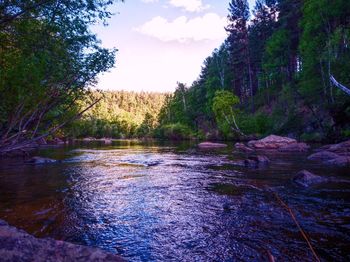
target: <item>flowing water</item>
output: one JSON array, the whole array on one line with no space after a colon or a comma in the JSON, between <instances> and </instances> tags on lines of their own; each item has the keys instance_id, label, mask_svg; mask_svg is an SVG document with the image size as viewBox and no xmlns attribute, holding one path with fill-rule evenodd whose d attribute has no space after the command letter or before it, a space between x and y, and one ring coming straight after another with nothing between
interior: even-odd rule
<instances>
[{"instance_id":1,"label":"flowing water","mask_svg":"<svg viewBox=\"0 0 350 262\"><path fill-rule=\"evenodd\" d=\"M272 162L268 168L248 169L234 164L245 156L233 152L232 147L218 150L203 151L190 144L145 143L134 141L118 141L109 146L95 144L70 146L42 150L39 155L63 160L59 163L46 165L26 165L17 160L0 160L0 218L38 237L47 237L101 248L118 254L130 261L267 261L269 252L279 261L313 261L312 254L287 210L277 200L273 192L289 205L302 227L307 233L319 256L325 261L350 261L350 171L345 168L324 168L306 160L306 154L283 154L268 155ZM303 168L320 175L334 178L332 182L306 189L295 186L290 179Z\"/></svg>"}]
</instances>

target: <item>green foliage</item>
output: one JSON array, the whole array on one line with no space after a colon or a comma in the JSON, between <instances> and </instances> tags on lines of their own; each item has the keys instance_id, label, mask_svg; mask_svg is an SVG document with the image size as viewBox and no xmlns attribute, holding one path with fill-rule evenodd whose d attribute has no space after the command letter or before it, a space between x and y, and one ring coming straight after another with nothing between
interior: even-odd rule
<instances>
[{"instance_id":1,"label":"green foliage","mask_svg":"<svg viewBox=\"0 0 350 262\"><path fill-rule=\"evenodd\" d=\"M254 16L250 16L247 0L232 0L229 4L228 24L226 28L228 37L220 48L215 50L204 62L200 76L183 94L177 92L166 102L167 114L160 115L161 124L180 122L189 126L199 133L211 136L219 130L222 138L234 138L233 134L240 130L246 134L291 134L297 137L302 135L319 134L321 138L336 139L344 137L349 126L350 120L349 110L350 98L342 91L331 84L329 80L332 74L343 85L350 87L350 32L349 25L350 1L342 0L329 1L325 0L257 0L253 12ZM187 98L186 110L180 105L183 97Z\"/></svg>"},{"instance_id":2,"label":"green foliage","mask_svg":"<svg viewBox=\"0 0 350 262\"><path fill-rule=\"evenodd\" d=\"M241 129L243 133L247 134L266 135L270 133L272 129L273 125L272 118L269 116L263 113L258 113L253 115L249 115L243 114L239 116L238 121Z\"/></svg>"},{"instance_id":3,"label":"green foliage","mask_svg":"<svg viewBox=\"0 0 350 262\"><path fill-rule=\"evenodd\" d=\"M97 75L102 72L106 71L114 65L115 51L102 48L99 41L94 34L90 32L89 26L99 21L105 22L110 15L107 8L113 1L101 0L62 0L58 5L56 1L32 0L34 1L0 1L0 8L0 132L0 151L4 152L24 147L29 143L53 132L75 116L80 109L77 101L83 99L88 92L88 88L95 84Z\"/></svg>"},{"instance_id":4,"label":"green foliage","mask_svg":"<svg viewBox=\"0 0 350 262\"><path fill-rule=\"evenodd\" d=\"M181 140L190 139L193 137L193 133L191 129L187 126L183 124L179 123L173 123L175 124L170 124L164 125L160 127L156 130L156 137L163 139L177 140Z\"/></svg>"},{"instance_id":5,"label":"green foliage","mask_svg":"<svg viewBox=\"0 0 350 262\"><path fill-rule=\"evenodd\" d=\"M152 136L154 130L158 124L157 117L168 94L143 92L111 91L106 91L102 93L103 99L94 107L83 115L81 119L73 123L65 128L66 135L77 137L94 137L99 138L103 137L120 138L133 137L140 136L138 137ZM91 99L95 100L102 95L98 92L93 92ZM83 100L82 104L89 104L89 100Z\"/></svg>"},{"instance_id":6,"label":"green foliage","mask_svg":"<svg viewBox=\"0 0 350 262\"><path fill-rule=\"evenodd\" d=\"M216 91L213 101L212 109L214 113L216 121L218 125L219 129L224 135L224 136L228 138L232 131L238 131L239 129L237 125L235 117L237 118L238 110L233 107L239 103L239 98L228 91Z\"/></svg>"}]
</instances>

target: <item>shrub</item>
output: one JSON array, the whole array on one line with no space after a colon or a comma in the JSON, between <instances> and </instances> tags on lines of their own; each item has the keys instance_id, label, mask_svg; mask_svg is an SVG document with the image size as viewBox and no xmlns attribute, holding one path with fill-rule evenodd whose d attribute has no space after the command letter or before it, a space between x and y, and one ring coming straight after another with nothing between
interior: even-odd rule
<instances>
[{"instance_id":1,"label":"shrub","mask_svg":"<svg viewBox=\"0 0 350 262\"><path fill-rule=\"evenodd\" d=\"M179 140L189 139L193 137L193 133L191 129L186 125L179 123L175 123L173 124L169 124L159 127L156 131L156 137L164 139Z\"/></svg>"}]
</instances>

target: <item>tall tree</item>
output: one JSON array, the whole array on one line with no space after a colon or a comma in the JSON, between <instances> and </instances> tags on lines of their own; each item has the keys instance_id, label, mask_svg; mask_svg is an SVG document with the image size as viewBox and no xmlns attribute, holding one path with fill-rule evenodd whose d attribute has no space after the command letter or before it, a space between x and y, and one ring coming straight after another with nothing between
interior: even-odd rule
<instances>
[{"instance_id":1,"label":"tall tree","mask_svg":"<svg viewBox=\"0 0 350 262\"><path fill-rule=\"evenodd\" d=\"M250 14L249 7L247 0L232 0L229 4L229 13L228 17L229 23L225 30L229 33L228 38L230 56L231 66L233 74L233 90L243 103L248 96L253 97L252 76L252 72L249 49L248 22Z\"/></svg>"}]
</instances>

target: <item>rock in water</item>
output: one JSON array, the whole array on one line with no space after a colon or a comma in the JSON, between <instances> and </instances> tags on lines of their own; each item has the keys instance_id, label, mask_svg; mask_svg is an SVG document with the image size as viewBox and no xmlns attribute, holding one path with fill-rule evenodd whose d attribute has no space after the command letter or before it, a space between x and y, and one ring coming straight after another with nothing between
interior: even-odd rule
<instances>
[{"instance_id":1,"label":"rock in water","mask_svg":"<svg viewBox=\"0 0 350 262\"><path fill-rule=\"evenodd\" d=\"M0 220L0 253L1 261L34 261L38 262L71 261L84 261L88 262L97 261L103 262L111 261L120 262L124 260L118 256L96 248L82 246L69 243L62 241L58 241L51 239L40 239L30 235L25 232L14 227L9 226L5 221Z\"/></svg>"},{"instance_id":2,"label":"rock in water","mask_svg":"<svg viewBox=\"0 0 350 262\"><path fill-rule=\"evenodd\" d=\"M290 139L292 138L278 136L274 135L272 135L260 140L256 140L250 141L248 142L248 146L256 149L275 149L275 150L290 144L295 144L299 143L294 139Z\"/></svg>"},{"instance_id":3,"label":"rock in water","mask_svg":"<svg viewBox=\"0 0 350 262\"><path fill-rule=\"evenodd\" d=\"M214 148L212 149L219 148L224 148L228 146L226 144L218 143L208 142L204 142L197 145L199 146L197 147L205 149L209 149Z\"/></svg>"},{"instance_id":4,"label":"rock in water","mask_svg":"<svg viewBox=\"0 0 350 262\"><path fill-rule=\"evenodd\" d=\"M53 159L47 158L36 156L26 161L25 162L29 164L46 164L55 163L58 161Z\"/></svg>"},{"instance_id":5,"label":"rock in water","mask_svg":"<svg viewBox=\"0 0 350 262\"><path fill-rule=\"evenodd\" d=\"M319 184L324 183L328 181L328 179L316 175L306 170L301 170L303 171L298 172L294 178L293 177L293 182L300 186L304 187L308 187L310 186Z\"/></svg>"},{"instance_id":6,"label":"rock in water","mask_svg":"<svg viewBox=\"0 0 350 262\"><path fill-rule=\"evenodd\" d=\"M248 153L253 152L255 151L251 148L247 146L243 143L237 143L233 146L236 146L234 147L240 151Z\"/></svg>"},{"instance_id":7,"label":"rock in water","mask_svg":"<svg viewBox=\"0 0 350 262\"><path fill-rule=\"evenodd\" d=\"M344 166L350 166L350 157L344 156L339 156L339 157L325 161L324 162L325 164L337 166L341 167Z\"/></svg>"},{"instance_id":8,"label":"rock in water","mask_svg":"<svg viewBox=\"0 0 350 262\"><path fill-rule=\"evenodd\" d=\"M293 144L289 144L281 146L278 150L282 152L307 152L310 148L310 146L305 143L291 143Z\"/></svg>"},{"instance_id":9,"label":"rock in water","mask_svg":"<svg viewBox=\"0 0 350 262\"><path fill-rule=\"evenodd\" d=\"M254 156L250 157L249 158L244 160L244 165L247 167L254 168L263 167L268 165L270 161L266 156L256 155L258 156Z\"/></svg>"},{"instance_id":10,"label":"rock in water","mask_svg":"<svg viewBox=\"0 0 350 262\"><path fill-rule=\"evenodd\" d=\"M309 156L308 158L309 160L320 161L326 161L340 157L339 156L339 155L335 153L327 151L322 151L315 153Z\"/></svg>"},{"instance_id":11,"label":"rock in water","mask_svg":"<svg viewBox=\"0 0 350 262\"><path fill-rule=\"evenodd\" d=\"M343 142L338 144L330 145L328 149L328 151L335 152L333 153L343 154L350 153L350 140Z\"/></svg>"}]
</instances>

